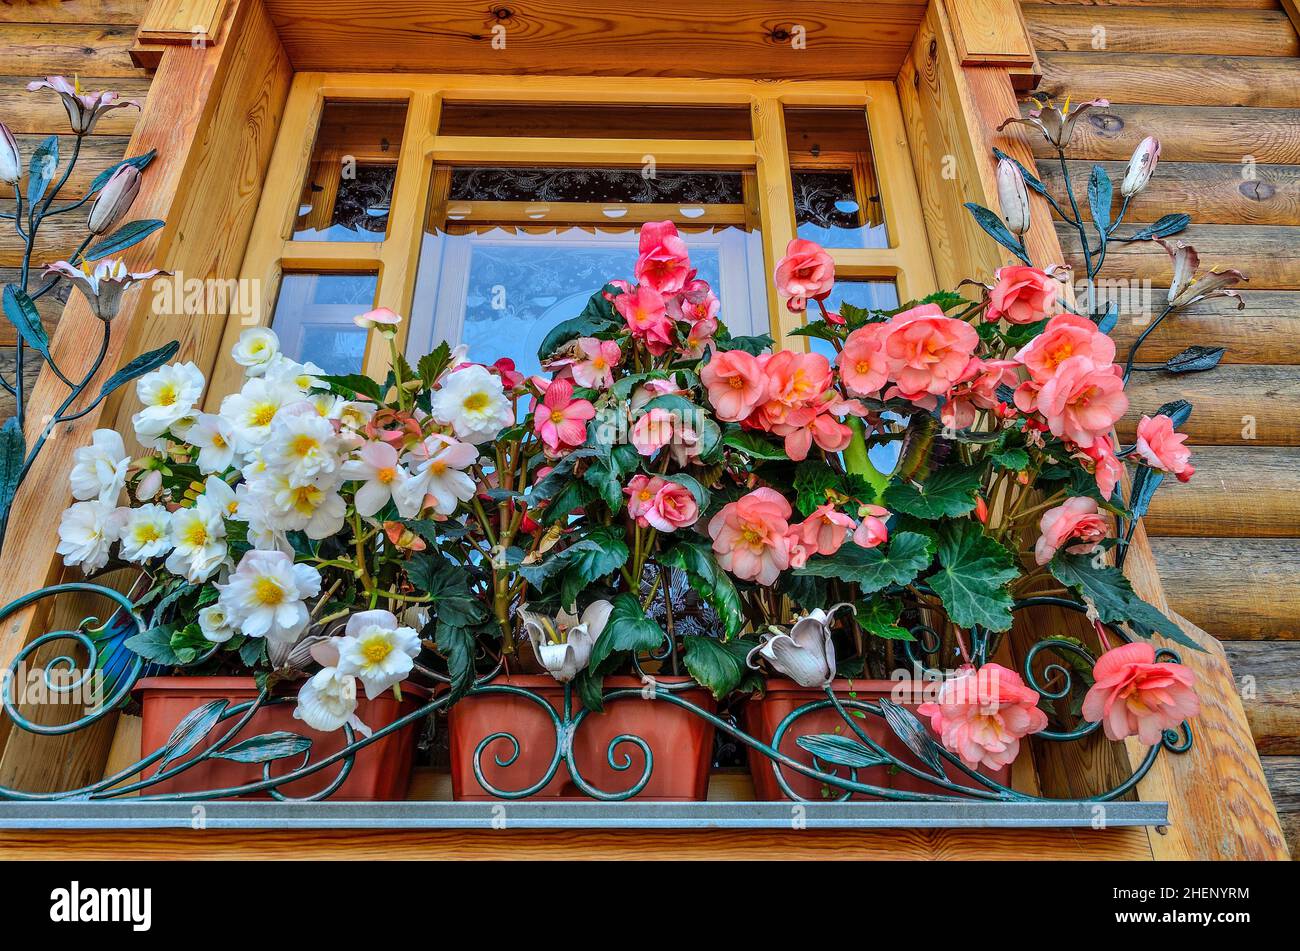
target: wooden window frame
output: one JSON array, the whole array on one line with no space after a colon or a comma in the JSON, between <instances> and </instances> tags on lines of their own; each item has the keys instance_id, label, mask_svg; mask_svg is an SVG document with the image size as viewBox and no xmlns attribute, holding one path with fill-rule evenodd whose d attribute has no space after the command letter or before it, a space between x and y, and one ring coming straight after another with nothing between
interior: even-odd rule
<instances>
[{"instance_id":1,"label":"wooden window frame","mask_svg":"<svg viewBox=\"0 0 1300 951\"><path fill-rule=\"evenodd\" d=\"M865 110L890 247L829 249L840 278L893 280L901 301L924 296L936 288L935 274L897 90L890 81L772 82L697 79L545 77L303 72L294 77L240 275L261 289L253 315L229 317L208 398L214 402L239 387L241 372L226 355L247 326L270 325L282 275L287 272L378 272L376 304L404 314L410 311L435 166L462 164L614 164L640 166L648 154L661 164L752 170L758 217L765 263L770 271L796 233L784 107L860 107ZM408 105L386 235L382 241L304 241L291 238L325 103L332 100L406 101ZM731 105L749 108L752 134L749 140L506 137L438 135L443 101L567 104L672 105ZM802 315L790 314L769 280L766 291L771 332L781 346L806 346L806 340L785 336L803 323ZM388 370L389 353L368 343L362 371L381 379Z\"/></svg>"}]
</instances>

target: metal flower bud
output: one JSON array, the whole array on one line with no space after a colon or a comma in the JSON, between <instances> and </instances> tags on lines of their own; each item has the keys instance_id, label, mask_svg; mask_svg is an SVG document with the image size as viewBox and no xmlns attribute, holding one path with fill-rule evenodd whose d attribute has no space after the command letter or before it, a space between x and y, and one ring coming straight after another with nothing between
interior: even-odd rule
<instances>
[{"instance_id":1,"label":"metal flower bud","mask_svg":"<svg viewBox=\"0 0 1300 951\"><path fill-rule=\"evenodd\" d=\"M834 679L836 672L836 655L829 624L832 616L838 609L851 605L837 604L828 610L816 609L794 623L789 634L777 631L761 635L759 646L753 649L747 657L747 665L755 667L754 655L759 654L767 660L773 668L804 687L824 687Z\"/></svg>"},{"instance_id":2,"label":"metal flower bud","mask_svg":"<svg viewBox=\"0 0 1300 951\"><path fill-rule=\"evenodd\" d=\"M1004 223L1014 235L1023 235L1030 227L1030 207L1025 182L1019 169L1011 159L1003 158L998 163L996 177L999 202Z\"/></svg>"},{"instance_id":3,"label":"metal flower bud","mask_svg":"<svg viewBox=\"0 0 1300 951\"><path fill-rule=\"evenodd\" d=\"M1143 190L1150 180L1158 162L1161 147L1158 139L1149 135L1141 141L1132 154L1127 171L1120 188L1121 195L1127 199Z\"/></svg>"},{"instance_id":4,"label":"metal flower bud","mask_svg":"<svg viewBox=\"0 0 1300 951\"><path fill-rule=\"evenodd\" d=\"M139 191L141 176L140 171L132 165L122 165L108 180L93 203L88 219L88 228L91 233L101 235L112 229L129 211Z\"/></svg>"},{"instance_id":5,"label":"metal flower bud","mask_svg":"<svg viewBox=\"0 0 1300 951\"><path fill-rule=\"evenodd\" d=\"M579 619L563 611L553 618L530 611L526 607L522 610L523 624L536 658L551 676L561 683L566 683L574 679L588 664L594 645L607 624L613 607L609 601L599 600L589 605Z\"/></svg>"},{"instance_id":6,"label":"metal flower bud","mask_svg":"<svg viewBox=\"0 0 1300 951\"><path fill-rule=\"evenodd\" d=\"M16 140L9 128L4 123L0 123L0 182L16 186L22 175L22 167L21 158Z\"/></svg>"}]
</instances>

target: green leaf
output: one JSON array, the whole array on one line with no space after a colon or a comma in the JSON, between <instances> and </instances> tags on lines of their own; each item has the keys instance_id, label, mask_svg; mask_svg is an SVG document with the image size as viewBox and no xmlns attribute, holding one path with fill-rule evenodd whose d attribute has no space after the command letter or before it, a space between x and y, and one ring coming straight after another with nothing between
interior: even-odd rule
<instances>
[{"instance_id":1,"label":"green leaf","mask_svg":"<svg viewBox=\"0 0 1300 951\"><path fill-rule=\"evenodd\" d=\"M715 346L720 351L741 350L756 357L773 346L774 340L770 335L764 334L753 336L720 336L715 339Z\"/></svg>"},{"instance_id":2,"label":"green leaf","mask_svg":"<svg viewBox=\"0 0 1300 951\"><path fill-rule=\"evenodd\" d=\"M893 481L886 490L883 504L891 510L930 520L942 517L957 517L970 512L976 505L975 495L981 484L981 468L950 465L931 473L923 482Z\"/></svg>"},{"instance_id":3,"label":"green leaf","mask_svg":"<svg viewBox=\"0 0 1300 951\"><path fill-rule=\"evenodd\" d=\"M586 710L598 713L603 711L603 677L594 675L589 668L585 668L578 673L573 683L574 690Z\"/></svg>"},{"instance_id":4,"label":"green leaf","mask_svg":"<svg viewBox=\"0 0 1300 951\"><path fill-rule=\"evenodd\" d=\"M793 483L796 494L796 506L801 514L806 517L819 506L827 502L826 490L839 487L841 477L821 461L806 461L797 466Z\"/></svg>"},{"instance_id":5,"label":"green leaf","mask_svg":"<svg viewBox=\"0 0 1300 951\"><path fill-rule=\"evenodd\" d=\"M544 362L558 349L573 340L582 337L588 337L616 329L618 324L614 317L612 305L604 297L604 289L592 295L584 309L578 316L562 322L549 332L538 349L538 360Z\"/></svg>"},{"instance_id":6,"label":"green leaf","mask_svg":"<svg viewBox=\"0 0 1300 951\"><path fill-rule=\"evenodd\" d=\"M409 578L418 592L426 595L433 602L432 607L440 623L469 627L486 619L487 613L485 606L470 588L468 577L462 568L450 564L433 554L425 553L408 560L406 565Z\"/></svg>"},{"instance_id":7,"label":"green leaf","mask_svg":"<svg viewBox=\"0 0 1300 951\"><path fill-rule=\"evenodd\" d=\"M347 398L353 398L358 395L366 396L379 403L383 402L383 388L379 382L370 377L360 374L347 374L345 375L323 375L318 378L326 383L332 391Z\"/></svg>"},{"instance_id":8,"label":"green leaf","mask_svg":"<svg viewBox=\"0 0 1300 951\"><path fill-rule=\"evenodd\" d=\"M100 400L118 388L158 368L174 357L179 349L179 341L171 341L170 343L133 359L107 379L101 388Z\"/></svg>"},{"instance_id":9,"label":"green leaf","mask_svg":"<svg viewBox=\"0 0 1300 951\"><path fill-rule=\"evenodd\" d=\"M95 176L88 190L88 194L95 194L105 185L120 168L130 165L142 171L153 161L157 154L156 149L151 149L146 153L128 158L116 163Z\"/></svg>"},{"instance_id":10,"label":"green leaf","mask_svg":"<svg viewBox=\"0 0 1300 951\"><path fill-rule=\"evenodd\" d=\"M703 513L708 509L711 498L710 494L698 480L684 473L662 475L666 481L680 485L688 490L696 502L699 512Z\"/></svg>"},{"instance_id":11,"label":"green leaf","mask_svg":"<svg viewBox=\"0 0 1300 951\"><path fill-rule=\"evenodd\" d=\"M664 565L682 570L692 588L713 607L715 613L723 625L727 637L734 637L745 625L740 596L731 579L718 564L709 542L680 541L672 548L660 555L659 561Z\"/></svg>"},{"instance_id":12,"label":"green leaf","mask_svg":"<svg viewBox=\"0 0 1300 951\"><path fill-rule=\"evenodd\" d=\"M7 284L3 292L3 308L6 316L14 326L23 341L48 360L49 356L49 338L41 322L39 314L33 301L18 285Z\"/></svg>"},{"instance_id":13,"label":"green leaf","mask_svg":"<svg viewBox=\"0 0 1300 951\"><path fill-rule=\"evenodd\" d=\"M429 353L419 359L417 365L417 373L423 385L427 388L431 386L448 366L451 358L451 350L447 342L443 341Z\"/></svg>"},{"instance_id":14,"label":"green leaf","mask_svg":"<svg viewBox=\"0 0 1300 951\"><path fill-rule=\"evenodd\" d=\"M246 763L262 763L298 755L304 753L310 749L312 742L309 738L285 731L276 731L246 739L227 749L214 752L212 757L221 759Z\"/></svg>"},{"instance_id":15,"label":"green leaf","mask_svg":"<svg viewBox=\"0 0 1300 951\"><path fill-rule=\"evenodd\" d=\"M25 458L25 444L23 432L16 416L10 416L0 428L0 525L4 524L22 478L22 470Z\"/></svg>"},{"instance_id":16,"label":"green leaf","mask_svg":"<svg viewBox=\"0 0 1300 951\"><path fill-rule=\"evenodd\" d=\"M1113 200L1113 187L1110 179L1103 166L1093 165L1088 186L1088 199L1094 225L1100 235L1104 238L1111 222L1111 207Z\"/></svg>"},{"instance_id":17,"label":"green leaf","mask_svg":"<svg viewBox=\"0 0 1300 951\"><path fill-rule=\"evenodd\" d=\"M891 598L880 598L859 606L856 615L856 623L869 634L883 639L911 641L915 640L914 634L897 624L902 610L902 602Z\"/></svg>"},{"instance_id":18,"label":"green leaf","mask_svg":"<svg viewBox=\"0 0 1300 951\"><path fill-rule=\"evenodd\" d=\"M757 643L739 639L727 641L707 636L688 635L683 638L685 667L694 679L709 690L715 698L720 700L739 686L747 673L746 657Z\"/></svg>"},{"instance_id":19,"label":"green leaf","mask_svg":"<svg viewBox=\"0 0 1300 951\"><path fill-rule=\"evenodd\" d=\"M87 262L95 261L130 248L165 225L165 221L157 219L141 219L127 223L105 238L90 247L83 255L83 260Z\"/></svg>"},{"instance_id":20,"label":"green leaf","mask_svg":"<svg viewBox=\"0 0 1300 951\"><path fill-rule=\"evenodd\" d=\"M45 139L33 154L29 163L29 177L27 191L27 201L30 206L34 206L41 201L58 168L59 158L59 140L57 135L51 135Z\"/></svg>"},{"instance_id":21,"label":"green leaf","mask_svg":"<svg viewBox=\"0 0 1300 951\"><path fill-rule=\"evenodd\" d=\"M146 660L167 665L176 665L178 661L171 645L172 626L159 625L124 640L124 646Z\"/></svg>"},{"instance_id":22,"label":"green leaf","mask_svg":"<svg viewBox=\"0 0 1300 951\"><path fill-rule=\"evenodd\" d=\"M162 772L168 763L185 755L196 747L219 721L228 704L226 699L217 699L209 702L193 710L182 719L164 745L164 754L158 764L158 772Z\"/></svg>"},{"instance_id":23,"label":"green leaf","mask_svg":"<svg viewBox=\"0 0 1300 951\"><path fill-rule=\"evenodd\" d=\"M612 664L608 663L615 654L621 652L640 653L658 648L663 643L664 633L655 622L645 615L638 599L631 594L623 593L614 598L612 610L605 628L593 647L588 667L594 675L603 674Z\"/></svg>"},{"instance_id":24,"label":"green leaf","mask_svg":"<svg viewBox=\"0 0 1300 951\"><path fill-rule=\"evenodd\" d=\"M1019 240L1013 235L999 216L990 210L973 202L968 202L964 205L970 212L978 225L996 241L1005 248L1010 251L1025 265L1032 265Z\"/></svg>"},{"instance_id":25,"label":"green leaf","mask_svg":"<svg viewBox=\"0 0 1300 951\"><path fill-rule=\"evenodd\" d=\"M733 429L726 432L722 440L723 444L739 451L755 459L773 461L779 461L789 459L783 447L772 442L768 439L755 433L737 429Z\"/></svg>"},{"instance_id":26,"label":"green leaf","mask_svg":"<svg viewBox=\"0 0 1300 951\"><path fill-rule=\"evenodd\" d=\"M451 690L448 704L455 703L472 687L474 675L474 638L470 631L456 624L440 621L436 626L435 640L438 651L446 660L451 678Z\"/></svg>"},{"instance_id":27,"label":"green leaf","mask_svg":"<svg viewBox=\"0 0 1300 951\"><path fill-rule=\"evenodd\" d=\"M1027 468L1030 460L1028 454L1025 449L1018 447L1003 447L990 450L988 457L995 465L1010 470L1019 472Z\"/></svg>"},{"instance_id":28,"label":"green leaf","mask_svg":"<svg viewBox=\"0 0 1300 951\"><path fill-rule=\"evenodd\" d=\"M1100 620L1106 624L1125 623L1139 636L1150 638L1153 632L1158 632L1176 643L1200 651L1201 647L1184 633L1179 626L1136 594L1121 569L1106 565L1095 568L1092 555L1059 552L1050 564L1052 575L1096 608Z\"/></svg>"},{"instance_id":29,"label":"green leaf","mask_svg":"<svg viewBox=\"0 0 1300 951\"><path fill-rule=\"evenodd\" d=\"M932 561L931 541L923 535L910 532L899 532L894 535L888 544L888 553L884 551L885 545L867 550L853 543L843 545L834 556L815 556L802 568L794 571L795 575L837 579L857 583L862 594L871 594L893 585L900 587L911 583Z\"/></svg>"},{"instance_id":30,"label":"green leaf","mask_svg":"<svg viewBox=\"0 0 1300 951\"><path fill-rule=\"evenodd\" d=\"M857 769L877 766L887 762L884 758L864 745L848 736L837 734L815 734L796 737L797 745L815 756L818 761Z\"/></svg>"},{"instance_id":31,"label":"green leaf","mask_svg":"<svg viewBox=\"0 0 1300 951\"><path fill-rule=\"evenodd\" d=\"M1003 631L1010 628L1012 621L1012 599L1005 585L1020 574L1013 553L985 534L982 525L974 521L957 521L941 526L938 553L940 569L927 580L942 601L950 620L961 628L968 629L978 625L993 631Z\"/></svg>"},{"instance_id":32,"label":"green leaf","mask_svg":"<svg viewBox=\"0 0 1300 951\"><path fill-rule=\"evenodd\" d=\"M630 555L629 549L623 539L621 529L609 527L599 527L591 530L582 542L571 546L563 552L565 564L577 575L584 584L589 584L616 571L626 563Z\"/></svg>"},{"instance_id":33,"label":"green leaf","mask_svg":"<svg viewBox=\"0 0 1300 951\"><path fill-rule=\"evenodd\" d=\"M250 638L240 645L239 654L241 661L250 668L256 667L267 658L266 651L266 639L262 638Z\"/></svg>"}]
</instances>

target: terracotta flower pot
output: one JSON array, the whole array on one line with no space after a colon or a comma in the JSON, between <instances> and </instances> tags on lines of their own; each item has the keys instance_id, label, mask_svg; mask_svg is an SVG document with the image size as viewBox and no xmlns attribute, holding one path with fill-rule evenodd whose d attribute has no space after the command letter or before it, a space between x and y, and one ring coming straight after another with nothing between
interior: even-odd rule
<instances>
[{"instance_id":1,"label":"terracotta flower pot","mask_svg":"<svg viewBox=\"0 0 1300 951\"><path fill-rule=\"evenodd\" d=\"M232 705L255 698L259 692L252 677L145 677L134 688L142 706L141 753L145 756L164 746L177 725L189 712L213 700L228 699ZM348 777L329 801L384 801L405 799L408 790L413 760L417 721L358 751ZM142 794L193 792L235 787L263 780L263 765L211 758L147 789ZM317 732L293 716L294 702L263 706L242 729L232 743L275 731L291 732L312 740L310 759L314 763L344 748L345 731ZM389 691L373 701L361 696L356 713L362 722L376 730L419 708L430 697L427 689L405 683L400 704ZM333 764L312 775L277 788L286 796L298 798L321 791L335 779L343 765ZM214 726L196 752L220 738L239 721L228 717ZM287 774L302 765L302 755L272 762L271 776ZM141 774L146 779L157 770L152 767ZM265 792L247 798L271 798Z\"/></svg>"},{"instance_id":2,"label":"terracotta flower pot","mask_svg":"<svg viewBox=\"0 0 1300 951\"><path fill-rule=\"evenodd\" d=\"M707 796L714 732L713 724L666 701L634 697L608 702L603 713L586 715L572 738L577 769L587 782L603 792L616 793L631 789L639 780L645 768L645 755L635 743L622 742L613 749L614 762L629 761L626 770L613 769L609 762L609 743L624 734L643 738L651 749L652 771L648 783L634 798L645 801L703 801ZM485 790L474 773L475 750L484 739L496 733L511 733L519 743L518 755L511 761L514 748L508 739L498 738L487 744L479 761L486 781L506 793L526 789L541 780L557 751L556 731L550 715L535 701L507 694L482 694L463 698L451 707L448 718L453 796L457 801L485 801L499 798ZM508 685L531 690L558 712L563 708L564 687L549 676L517 675L496 678L492 685ZM562 761L554 777L530 799L590 801L574 781ZM703 689L691 689L683 697L709 711L717 709L711 695ZM606 677L605 690L643 688L640 680L632 677ZM660 683L681 682L684 678L660 677ZM575 713L581 706L575 696L573 702Z\"/></svg>"},{"instance_id":3,"label":"terracotta flower pot","mask_svg":"<svg viewBox=\"0 0 1300 951\"><path fill-rule=\"evenodd\" d=\"M802 705L827 698L821 688L806 688L784 678L770 678L763 697L748 701L744 709L744 727L751 735L770 744L778 727L785 717ZM813 755L796 744L798 736L836 733L852 738L853 732L833 706L807 713L789 726L781 741L778 751L801 763L813 767ZM862 783L902 791L943 794L944 790L901 771L891 771L886 765L858 769L857 780ZM855 719L856 725L885 750L909 765L920 767L920 761L892 731L881 717L869 714ZM882 698L900 700L895 694L900 685L894 681L837 679L833 685L837 698L871 702ZM776 780L772 760L751 748L747 753L757 799L768 801L789 799ZM823 787L829 791L831 799L838 798L844 791L783 767L782 774L793 791L804 799L821 800ZM947 768L951 782L974 788L985 788L956 768ZM980 770L991 779L1005 785L1009 777L1009 768L994 772ZM823 764L823 770L848 778L847 767ZM923 699L903 699L901 705L914 712ZM881 797L855 793L851 798L855 801L873 800Z\"/></svg>"}]
</instances>

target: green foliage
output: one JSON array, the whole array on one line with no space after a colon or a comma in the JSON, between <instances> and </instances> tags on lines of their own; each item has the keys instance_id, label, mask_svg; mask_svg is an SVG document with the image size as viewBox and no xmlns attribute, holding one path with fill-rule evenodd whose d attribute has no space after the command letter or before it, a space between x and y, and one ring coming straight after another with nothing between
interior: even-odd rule
<instances>
[{"instance_id":1,"label":"green foliage","mask_svg":"<svg viewBox=\"0 0 1300 951\"><path fill-rule=\"evenodd\" d=\"M844 544L833 556L814 556L803 568L795 570L793 574L837 579L857 583L862 594L871 594L892 586L903 586L911 583L930 564L933 554L930 539L917 533L899 532L889 540L887 553L884 545L869 550L852 543Z\"/></svg>"},{"instance_id":2,"label":"green foliage","mask_svg":"<svg viewBox=\"0 0 1300 951\"><path fill-rule=\"evenodd\" d=\"M613 666L612 662L619 653L638 653L655 649L663 643L664 634L658 625L645 614L638 599L631 594L623 593L613 599L613 607L606 626L593 647L588 667L593 676L603 675Z\"/></svg>"},{"instance_id":3,"label":"green foliage","mask_svg":"<svg viewBox=\"0 0 1300 951\"><path fill-rule=\"evenodd\" d=\"M727 638L734 637L745 624L739 593L730 577L718 564L709 542L679 541L675 546L662 553L659 557L660 563L683 571L691 587L708 602L723 625Z\"/></svg>"},{"instance_id":4,"label":"green foliage","mask_svg":"<svg viewBox=\"0 0 1300 951\"><path fill-rule=\"evenodd\" d=\"M1013 601L1005 585L1020 574L1013 553L985 534L981 525L973 520L947 523L941 527L938 554L940 568L927 581L941 599L950 619L958 626L967 629L978 625L995 632L1009 629L1012 622L1011 610Z\"/></svg>"},{"instance_id":5,"label":"green foliage","mask_svg":"<svg viewBox=\"0 0 1300 951\"><path fill-rule=\"evenodd\" d=\"M942 517L956 517L969 513L976 506L976 494L980 487L982 479L981 467L970 467L954 464L940 468L921 481L893 481L886 490L883 504L891 510L930 520Z\"/></svg>"},{"instance_id":6,"label":"green foliage","mask_svg":"<svg viewBox=\"0 0 1300 951\"><path fill-rule=\"evenodd\" d=\"M757 646L756 642L740 639L727 641L705 636L685 636L683 640L684 650L684 664L692 677L711 692L715 698L721 699L739 687L749 672L745 662L749 652Z\"/></svg>"},{"instance_id":7,"label":"green foliage","mask_svg":"<svg viewBox=\"0 0 1300 951\"><path fill-rule=\"evenodd\" d=\"M1120 568L1096 563L1093 556L1060 551L1049 565L1053 575L1066 586L1074 590L1088 603L1095 607L1099 618L1104 623L1126 623L1134 633L1149 639L1157 632L1182 645L1200 651L1201 647L1160 611L1142 599L1135 592Z\"/></svg>"}]
</instances>

